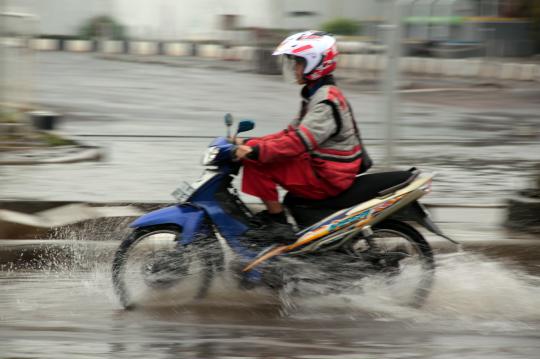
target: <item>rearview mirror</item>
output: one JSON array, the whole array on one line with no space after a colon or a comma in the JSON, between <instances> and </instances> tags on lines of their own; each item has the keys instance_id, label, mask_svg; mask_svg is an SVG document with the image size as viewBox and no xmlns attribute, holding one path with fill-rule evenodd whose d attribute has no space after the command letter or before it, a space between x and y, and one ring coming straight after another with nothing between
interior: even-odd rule
<instances>
[{"instance_id":1,"label":"rearview mirror","mask_svg":"<svg viewBox=\"0 0 540 359\"><path fill-rule=\"evenodd\" d=\"M237 134L242 132L246 132L252 130L255 126L255 122L252 120L242 120L238 125Z\"/></svg>"},{"instance_id":2,"label":"rearview mirror","mask_svg":"<svg viewBox=\"0 0 540 359\"><path fill-rule=\"evenodd\" d=\"M228 127L232 126L233 122L233 116L229 113L227 113L224 117L224 121L226 126Z\"/></svg>"}]
</instances>

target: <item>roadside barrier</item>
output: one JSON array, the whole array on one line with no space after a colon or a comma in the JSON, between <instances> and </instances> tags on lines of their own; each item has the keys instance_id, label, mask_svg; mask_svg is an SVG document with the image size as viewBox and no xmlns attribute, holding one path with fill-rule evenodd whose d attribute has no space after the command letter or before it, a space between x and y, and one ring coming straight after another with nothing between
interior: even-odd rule
<instances>
[{"instance_id":1,"label":"roadside barrier","mask_svg":"<svg viewBox=\"0 0 540 359\"><path fill-rule=\"evenodd\" d=\"M67 40L65 43L65 48L67 51L74 52L88 52L95 51L94 48L94 42L89 40Z\"/></svg>"},{"instance_id":2,"label":"roadside barrier","mask_svg":"<svg viewBox=\"0 0 540 359\"><path fill-rule=\"evenodd\" d=\"M540 68L538 65L530 64L521 64L519 65L521 69L519 79L525 81L532 81L536 80L540 81Z\"/></svg>"},{"instance_id":3,"label":"roadside barrier","mask_svg":"<svg viewBox=\"0 0 540 359\"><path fill-rule=\"evenodd\" d=\"M100 51L107 54L118 54L123 53L125 48L124 43L123 41L105 41L100 44Z\"/></svg>"},{"instance_id":4,"label":"roadside barrier","mask_svg":"<svg viewBox=\"0 0 540 359\"><path fill-rule=\"evenodd\" d=\"M199 45L197 48L197 52L198 56L205 58L219 58L223 57L223 47L219 45L211 44L202 44L204 45Z\"/></svg>"},{"instance_id":5,"label":"roadside barrier","mask_svg":"<svg viewBox=\"0 0 540 359\"><path fill-rule=\"evenodd\" d=\"M133 41L129 43L129 50L130 54L137 55L157 55L158 53L158 43L154 42L144 41Z\"/></svg>"},{"instance_id":6,"label":"roadside barrier","mask_svg":"<svg viewBox=\"0 0 540 359\"><path fill-rule=\"evenodd\" d=\"M169 56L187 56L192 55L192 51L193 47L190 44L186 43L164 43L163 46L163 51L164 55Z\"/></svg>"},{"instance_id":7,"label":"roadside barrier","mask_svg":"<svg viewBox=\"0 0 540 359\"><path fill-rule=\"evenodd\" d=\"M500 72L500 64L496 63L485 62L480 66L479 73L479 77L482 78L496 78L498 73Z\"/></svg>"},{"instance_id":8,"label":"roadside barrier","mask_svg":"<svg viewBox=\"0 0 540 359\"><path fill-rule=\"evenodd\" d=\"M32 39L30 45L31 49L41 51L55 51L59 50L59 40L53 39Z\"/></svg>"},{"instance_id":9,"label":"roadside barrier","mask_svg":"<svg viewBox=\"0 0 540 359\"><path fill-rule=\"evenodd\" d=\"M239 61L251 61L255 59L256 48L252 46L238 46L228 47L218 44L202 44L194 42L169 42L113 40L100 41L94 40L70 40L42 38L29 40L19 38L1 38L0 42L7 47L29 47L37 51L99 52L107 54L129 54L142 56L153 55L178 56L198 56L203 58ZM496 62L489 59L447 59L412 57L401 57L399 67L401 72L422 75L457 77L466 77L507 81L540 81L540 64L507 62ZM352 43L344 43L338 46L345 51L338 58L340 68L351 70L359 70L376 73L386 68L387 60L383 52L384 48L369 49L364 46L357 46Z\"/></svg>"}]
</instances>

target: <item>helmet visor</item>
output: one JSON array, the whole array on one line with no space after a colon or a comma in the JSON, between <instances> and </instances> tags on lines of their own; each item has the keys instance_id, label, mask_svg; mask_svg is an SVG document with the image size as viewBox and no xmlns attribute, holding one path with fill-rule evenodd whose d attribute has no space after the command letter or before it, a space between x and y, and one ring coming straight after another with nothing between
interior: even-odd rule
<instances>
[{"instance_id":1,"label":"helmet visor","mask_svg":"<svg viewBox=\"0 0 540 359\"><path fill-rule=\"evenodd\" d=\"M294 84L296 83L296 79L295 72L296 62L293 56L287 55L281 56L282 60L282 72L283 80L287 83Z\"/></svg>"}]
</instances>

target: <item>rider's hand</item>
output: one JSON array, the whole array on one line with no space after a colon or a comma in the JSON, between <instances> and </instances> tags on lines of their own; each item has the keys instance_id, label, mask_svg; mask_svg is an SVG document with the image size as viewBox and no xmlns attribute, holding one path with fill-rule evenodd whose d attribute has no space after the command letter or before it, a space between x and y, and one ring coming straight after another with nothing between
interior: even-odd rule
<instances>
[{"instance_id":1,"label":"rider's hand","mask_svg":"<svg viewBox=\"0 0 540 359\"><path fill-rule=\"evenodd\" d=\"M237 159L239 160L244 158L250 153L253 151L253 148L249 146L240 144L236 147L236 151L235 154Z\"/></svg>"},{"instance_id":2,"label":"rider's hand","mask_svg":"<svg viewBox=\"0 0 540 359\"><path fill-rule=\"evenodd\" d=\"M243 145L244 143L244 139L242 138L237 138L239 137L234 138L230 137L227 139L232 143L236 145Z\"/></svg>"}]
</instances>

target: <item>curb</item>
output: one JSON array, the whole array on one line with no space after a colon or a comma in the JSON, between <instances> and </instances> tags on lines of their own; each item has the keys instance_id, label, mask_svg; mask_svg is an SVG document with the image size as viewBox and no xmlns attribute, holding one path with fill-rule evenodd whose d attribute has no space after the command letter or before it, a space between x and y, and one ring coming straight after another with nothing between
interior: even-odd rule
<instances>
[{"instance_id":1,"label":"curb","mask_svg":"<svg viewBox=\"0 0 540 359\"><path fill-rule=\"evenodd\" d=\"M39 160L28 159L0 160L0 165L31 165L54 164L62 164L75 163L87 161L99 161L104 157L104 153L100 147L94 146L77 146L77 150L78 149L82 150L76 154L63 156L58 158L51 158ZM24 158L24 154L17 157Z\"/></svg>"},{"instance_id":2,"label":"curb","mask_svg":"<svg viewBox=\"0 0 540 359\"><path fill-rule=\"evenodd\" d=\"M125 232L128 228L128 224L139 216L162 207L174 205L174 202L134 203L123 202L101 203L38 201L0 201L0 239L21 239L52 238L50 234L59 233L69 233L73 234L90 229L94 232L106 229L114 233ZM441 205L424 203L438 219L437 223L444 225L456 225L462 226L466 224L478 225L478 222L470 221L471 215L467 209L481 212L486 218L482 223L500 228L504 222L502 216L506 211L506 205L460 205L456 206L447 204ZM245 203L254 211L262 210L264 205L257 203Z\"/></svg>"},{"instance_id":3,"label":"curb","mask_svg":"<svg viewBox=\"0 0 540 359\"><path fill-rule=\"evenodd\" d=\"M23 204L19 204L19 208L3 208L0 203L0 239L5 238L17 239L34 238L38 236L45 236L52 231L57 229L80 225L87 223L98 223L104 227L108 226L117 227L116 223L120 223L130 218L134 218L143 214L142 210L134 206L127 205L123 206L107 206L101 207L93 206L83 203L67 203L51 206L44 203L39 207L39 203L34 202L38 207L32 208L30 213L28 212L29 208Z\"/></svg>"},{"instance_id":4,"label":"curb","mask_svg":"<svg viewBox=\"0 0 540 359\"><path fill-rule=\"evenodd\" d=\"M95 52L105 55L166 56L182 57L189 56L211 59L247 61L254 61L256 46L238 46L228 47L221 44L207 44L183 41L174 41L110 40L99 42L92 40L66 40L62 42L55 39L32 39L29 45L31 49L38 51L63 51L79 53L86 53ZM452 77L460 77L489 78L500 81L517 81L540 82L540 64L508 62L499 62L484 58L449 59L440 58L403 57L400 60L400 70L405 73L428 75L438 75ZM382 71L386 66L386 56L381 54L351 53L345 51L340 57L340 67L344 69L352 69L373 72ZM355 49L360 52L362 47L355 43L343 43L344 49ZM12 46L23 47L24 43L15 39L7 42Z\"/></svg>"},{"instance_id":5,"label":"curb","mask_svg":"<svg viewBox=\"0 0 540 359\"><path fill-rule=\"evenodd\" d=\"M428 75L464 78L491 79L501 81L517 81L540 82L540 64L505 62L497 62L492 60L476 58L458 59L447 59L412 57L401 57L399 63L399 70L403 73L421 75ZM385 69L387 60L385 55L372 54L342 54L339 58L340 68L346 69L365 70L371 72L378 72Z\"/></svg>"},{"instance_id":6,"label":"curb","mask_svg":"<svg viewBox=\"0 0 540 359\"><path fill-rule=\"evenodd\" d=\"M125 62L141 64L155 64L173 67L180 67L193 66L190 64L186 65L186 61L196 61L198 65L202 65L206 64L210 69L231 70L238 72L250 72L254 70L249 61L236 58L223 58L225 59L214 57L179 56L159 55L145 56L129 54L109 54L99 53L94 56L102 60Z\"/></svg>"},{"instance_id":7,"label":"curb","mask_svg":"<svg viewBox=\"0 0 540 359\"><path fill-rule=\"evenodd\" d=\"M21 165L63 164L74 163L89 161L99 161L105 157L105 152L101 147L92 145L85 144L65 134L55 131L40 131L44 133L50 133L72 141L73 145L32 148L25 150L16 150L9 152L0 153L0 165L8 165L12 166ZM65 155L59 156L54 156L47 158L36 159L39 155L39 151L59 152L61 151L65 152ZM3 157L12 157L12 159L3 159Z\"/></svg>"},{"instance_id":8,"label":"curb","mask_svg":"<svg viewBox=\"0 0 540 359\"><path fill-rule=\"evenodd\" d=\"M18 201L0 200L0 239L5 238L36 238L36 236L45 236L51 231L61 228L84 228L89 225L93 228L109 227L124 231L129 221L147 212L167 206L175 205L175 202L113 202L109 203L65 201ZM498 217L506 208L506 204L488 205L471 204L467 205L460 205L429 203L423 203L431 210L439 212L442 216L449 213L453 213L452 218L440 218L442 223L465 223L461 220L469 217L461 211L468 209L484 210L492 219L490 223L495 224L499 223ZM258 203L245 203L254 211L263 210L263 205Z\"/></svg>"}]
</instances>

